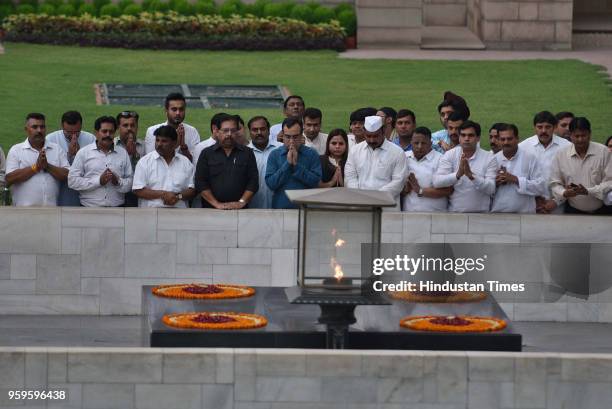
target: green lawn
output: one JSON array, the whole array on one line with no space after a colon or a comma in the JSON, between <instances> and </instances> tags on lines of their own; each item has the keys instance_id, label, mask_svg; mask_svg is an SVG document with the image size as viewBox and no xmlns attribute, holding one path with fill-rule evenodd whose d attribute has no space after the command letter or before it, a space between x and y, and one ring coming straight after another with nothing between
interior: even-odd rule
<instances>
[{"instance_id":1,"label":"green lawn","mask_svg":"<svg viewBox=\"0 0 612 409\"><path fill-rule=\"evenodd\" d=\"M499 62L351 60L338 59L336 52L201 52L137 51L112 49L45 46L10 43L4 45L7 53L0 55L0 143L6 151L11 144L23 140L23 119L28 112L39 111L48 116L48 132L58 128L60 116L65 111L77 108L85 117L85 129L91 130L95 117L106 114L113 115L126 108L136 108L141 115L141 135L148 125L164 120L162 108L96 106L93 83L112 82L238 84L281 84L305 98L307 106L319 107L324 113L324 131L336 127L348 127L348 116L351 111L362 106L409 108L416 112L418 123L436 130L440 128L436 108L444 91L449 89L465 97L472 111L472 118L487 128L494 122L513 122L518 125L523 138L532 135L531 120L535 112L546 109L553 111L569 110L589 118L594 128L594 140L603 141L612 131L612 93L595 66L574 60L558 61L521 61ZM208 124L213 111L190 109L186 121L198 127L202 136L209 136ZM237 110L246 119L255 114L265 114L274 123L281 119L281 110Z\"/></svg>"}]
</instances>

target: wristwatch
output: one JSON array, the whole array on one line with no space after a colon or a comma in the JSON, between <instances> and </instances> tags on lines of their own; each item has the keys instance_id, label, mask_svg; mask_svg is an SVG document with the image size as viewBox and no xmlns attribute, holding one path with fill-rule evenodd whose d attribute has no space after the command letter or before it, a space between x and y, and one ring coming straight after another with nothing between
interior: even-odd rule
<instances>
[{"instance_id":1,"label":"wristwatch","mask_svg":"<svg viewBox=\"0 0 612 409\"><path fill-rule=\"evenodd\" d=\"M176 195L179 200L183 200L183 196L182 193L179 193Z\"/></svg>"},{"instance_id":2,"label":"wristwatch","mask_svg":"<svg viewBox=\"0 0 612 409\"><path fill-rule=\"evenodd\" d=\"M417 194L418 197L423 197L424 193L424 191L422 187L419 190L419 192Z\"/></svg>"},{"instance_id":3,"label":"wristwatch","mask_svg":"<svg viewBox=\"0 0 612 409\"><path fill-rule=\"evenodd\" d=\"M246 201L245 200L241 198L240 200L239 198L239 203L246 204Z\"/></svg>"}]
</instances>

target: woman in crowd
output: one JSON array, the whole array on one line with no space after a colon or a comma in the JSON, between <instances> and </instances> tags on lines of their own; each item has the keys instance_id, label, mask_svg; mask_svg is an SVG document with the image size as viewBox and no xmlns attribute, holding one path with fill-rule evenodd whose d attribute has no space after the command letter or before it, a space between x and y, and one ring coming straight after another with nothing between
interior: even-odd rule
<instances>
[{"instance_id":1,"label":"woman in crowd","mask_svg":"<svg viewBox=\"0 0 612 409\"><path fill-rule=\"evenodd\" d=\"M325 154L320 156L322 171L322 179L319 183L319 187L323 188L336 187L340 187L344 186L344 168L348 155L348 138L346 132L342 129L334 129L329 133L327 141Z\"/></svg>"}]
</instances>

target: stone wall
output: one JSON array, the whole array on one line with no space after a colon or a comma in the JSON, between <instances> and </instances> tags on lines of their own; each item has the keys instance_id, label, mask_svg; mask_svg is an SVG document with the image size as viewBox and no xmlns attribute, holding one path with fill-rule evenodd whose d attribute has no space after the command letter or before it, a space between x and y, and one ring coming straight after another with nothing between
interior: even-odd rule
<instances>
[{"instance_id":1,"label":"stone wall","mask_svg":"<svg viewBox=\"0 0 612 409\"><path fill-rule=\"evenodd\" d=\"M8 401L7 390L67 390L69 399L62 402L49 402L48 406L29 403L28 408L41 407L68 409L88 408L125 409L143 408L152 409L332 409L460 409L528 408L551 409L565 408L600 409L612 407L612 357L608 354L507 353L423 351L359 351L223 349L86 348L0 348L0 408L23 408L23 402Z\"/></svg>"},{"instance_id":2,"label":"stone wall","mask_svg":"<svg viewBox=\"0 0 612 409\"><path fill-rule=\"evenodd\" d=\"M417 47L421 42L422 10L422 0L355 0L358 23L358 44L360 48L371 46L382 47L389 46L396 47Z\"/></svg>"},{"instance_id":3,"label":"stone wall","mask_svg":"<svg viewBox=\"0 0 612 409\"><path fill-rule=\"evenodd\" d=\"M571 50L573 9L573 0L523 0L517 1L495 0L469 0L472 9L468 18L469 27L477 34L489 49L534 50Z\"/></svg>"},{"instance_id":4,"label":"stone wall","mask_svg":"<svg viewBox=\"0 0 612 409\"><path fill-rule=\"evenodd\" d=\"M466 25L467 11L467 0L423 0L423 14L424 26L458 26L463 27Z\"/></svg>"},{"instance_id":5,"label":"stone wall","mask_svg":"<svg viewBox=\"0 0 612 409\"><path fill-rule=\"evenodd\" d=\"M139 314L141 310L140 290L142 285L183 282L230 282L260 286L289 286L295 284L298 212L294 210L259 210L225 211L198 209L153 209L23 208L1 207L0 212L0 314L47 314L122 315ZM390 212L383 214L383 243L437 242L460 243L525 243L558 242L612 243L612 217L600 217L480 214L415 214ZM591 296L588 300L565 297L554 303L543 303L538 293L498 298L511 319L522 320L612 322L612 290ZM531 269L512 264L508 270L498 270L501 278L541 284L545 278L542 268ZM345 221L337 215L324 226L339 226ZM357 234L363 226L346 222L348 230Z\"/></svg>"},{"instance_id":6,"label":"stone wall","mask_svg":"<svg viewBox=\"0 0 612 409\"><path fill-rule=\"evenodd\" d=\"M576 0L574 7L574 12L580 14L591 14L608 13L612 13L612 0Z\"/></svg>"}]
</instances>

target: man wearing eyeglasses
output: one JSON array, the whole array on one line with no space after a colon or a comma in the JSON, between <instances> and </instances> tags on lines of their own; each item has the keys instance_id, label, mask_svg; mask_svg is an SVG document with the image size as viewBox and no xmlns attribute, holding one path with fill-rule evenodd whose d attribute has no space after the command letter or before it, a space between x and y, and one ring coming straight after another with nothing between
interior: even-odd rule
<instances>
[{"instance_id":1,"label":"man wearing eyeglasses","mask_svg":"<svg viewBox=\"0 0 612 409\"><path fill-rule=\"evenodd\" d=\"M224 114L218 118L219 126L217 133L217 144L203 150L198 160L195 175L195 186L196 192L201 192L202 202L202 207L226 210L233 210L245 208L259 187L257 163L253 151L239 142L239 121L236 116Z\"/></svg>"},{"instance_id":2,"label":"man wearing eyeglasses","mask_svg":"<svg viewBox=\"0 0 612 409\"><path fill-rule=\"evenodd\" d=\"M83 119L80 113L76 111L68 111L63 114L61 120L61 129L51 133L46 136L46 141L59 145L67 154L67 160L71 165L78 151L85 146L93 143L97 140L94 135L88 132L82 131L82 127ZM60 190L58 200L58 206L80 206L79 192L69 188L66 181L60 183Z\"/></svg>"},{"instance_id":3,"label":"man wearing eyeglasses","mask_svg":"<svg viewBox=\"0 0 612 409\"><path fill-rule=\"evenodd\" d=\"M271 152L268 160L265 177L266 183L273 192L272 203L272 208L296 208L294 204L289 201L285 191L293 189L306 189L318 187L322 174L320 159L317 151L304 145L303 124L299 119L290 117L284 120L282 124L282 131L279 135L283 141L283 145Z\"/></svg>"}]
</instances>

